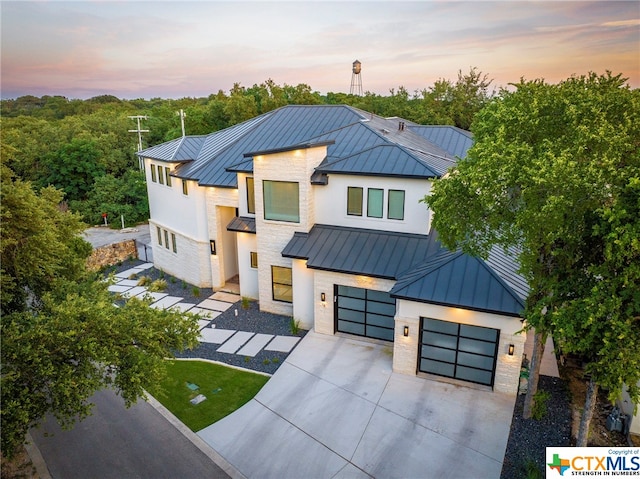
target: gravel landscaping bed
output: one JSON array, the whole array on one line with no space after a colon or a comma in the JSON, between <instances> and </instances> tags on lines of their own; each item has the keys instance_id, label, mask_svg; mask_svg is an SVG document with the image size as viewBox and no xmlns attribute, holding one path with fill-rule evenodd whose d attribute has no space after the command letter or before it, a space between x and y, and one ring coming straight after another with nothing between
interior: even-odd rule
<instances>
[{"instance_id":1,"label":"gravel landscaping bed","mask_svg":"<svg viewBox=\"0 0 640 479\"><path fill-rule=\"evenodd\" d=\"M559 378L540 376L538 390L547 391L550 395L546 403L546 413L540 420L532 419L524 420L522 416L525 394L518 395L515 405L513 418L500 479L527 478L527 467L536 468L540 471L540 475L531 477L545 477L545 447L569 447L571 439L571 408L566 381Z\"/></svg>"},{"instance_id":2,"label":"gravel landscaping bed","mask_svg":"<svg viewBox=\"0 0 640 479\"><path fill-rule=\"evenodd\" d=\"M266 334L303 337L307 331L300 329L293 335L290 317L259 311L258 303L254 301L249 301L247 307L243 307L242 301L238 301L230 308L212 320L208 327L244 331ZM202 343L194 349L175 354L179 358L199 358L217 361L235 366L266 373L273 374L287 357L289 353L263 350L253 357L217 352L219 344ZM182 302L197 304L212 295L214 291L210 288L196 288L157 269L150 268L137 275L137 279L147 275L151 280L164 279L168 285L162 292L170 295L185 298ZM126 260L120 264L108 268L104 271L105 275L118 273L140 265L145 262L138 260Z\"/></svg>"}]
</instances>

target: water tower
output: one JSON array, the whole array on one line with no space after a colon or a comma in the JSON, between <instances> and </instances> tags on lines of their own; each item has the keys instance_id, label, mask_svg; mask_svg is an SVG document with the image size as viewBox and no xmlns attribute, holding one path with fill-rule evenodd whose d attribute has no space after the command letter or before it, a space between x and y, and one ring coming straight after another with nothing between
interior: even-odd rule
<instances>
[{"instance_id":1,"label":"water tower","mask_svg":"<svg viewBox=\"0 0 640 479\"><path fill-rule=\"evenodd\" d=\"M361 61L355 60L352 66L352 75L351 82L350 93L358 96L362 96L362 89L361 66Z\"/></svg>"}]
</instances>

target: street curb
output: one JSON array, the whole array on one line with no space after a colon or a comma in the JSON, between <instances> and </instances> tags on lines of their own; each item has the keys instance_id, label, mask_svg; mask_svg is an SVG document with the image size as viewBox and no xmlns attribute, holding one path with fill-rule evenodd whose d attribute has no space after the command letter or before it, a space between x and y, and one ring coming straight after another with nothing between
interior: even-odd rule
<instances>
[{"instance_id":1,"label":"street curb","mask_svg":"<svg viewBox=\"0 0 640 479\"><path fill-rule=\"evenodd\" d=\"M27 432L26 436L26 440L24 446L40 478L41 479L52 479L51 475L40 451L29 432Z\"/></svg>"},{"instance_id":2,"label":"street curb","mask_svg":"<svg viewBox=\"0 0 640 479\"><path fill-rule=\"evenodd\" d=\"M191 430L157 400L147 392L145 390L147 402L153 407L162 415L180 432L215 463L229 475L232 479L248 479L237 468L230 463L216 451L199 436Z\"/></svg>"}]
</instances>

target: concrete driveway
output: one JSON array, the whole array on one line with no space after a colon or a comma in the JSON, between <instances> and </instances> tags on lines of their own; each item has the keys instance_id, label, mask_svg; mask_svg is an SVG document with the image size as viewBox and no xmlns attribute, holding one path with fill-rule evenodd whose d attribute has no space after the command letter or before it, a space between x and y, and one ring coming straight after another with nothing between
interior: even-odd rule
<instances>
[{"instance_id":1,"label":"concrete driveway","mask_svg":"<svg viewBox=\"0 0 640 479\"><path fill-rule=\"evenodd\" d=\"M246 477L253 478L499 478L509 433L515 398L491 392L393 373L391 369L391 347L350 338L322 335L310 331L256 397L243 407L224 419L200 431L198 435Z\"/></svg>"}]
</instances>

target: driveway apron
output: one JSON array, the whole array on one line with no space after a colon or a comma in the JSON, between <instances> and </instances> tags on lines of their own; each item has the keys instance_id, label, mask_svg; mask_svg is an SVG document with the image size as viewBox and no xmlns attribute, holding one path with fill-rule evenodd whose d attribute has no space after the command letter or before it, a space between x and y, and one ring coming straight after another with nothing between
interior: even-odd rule
<instances>
[{"instance_id":1,"label":"driveway apron","mask_svg":"<svg viewBox=\"0 0 640 479\"><path fill-rule=\"evenodd\" d=\"M372 477L385 478L499 478L508 438L515 398L497 393L392 372L392 346L344 337L321 335L310 331L256 397L239 410L197 433L246 477L276 478L291 477L320 478Z\"/></svg>"}]
</instances>

